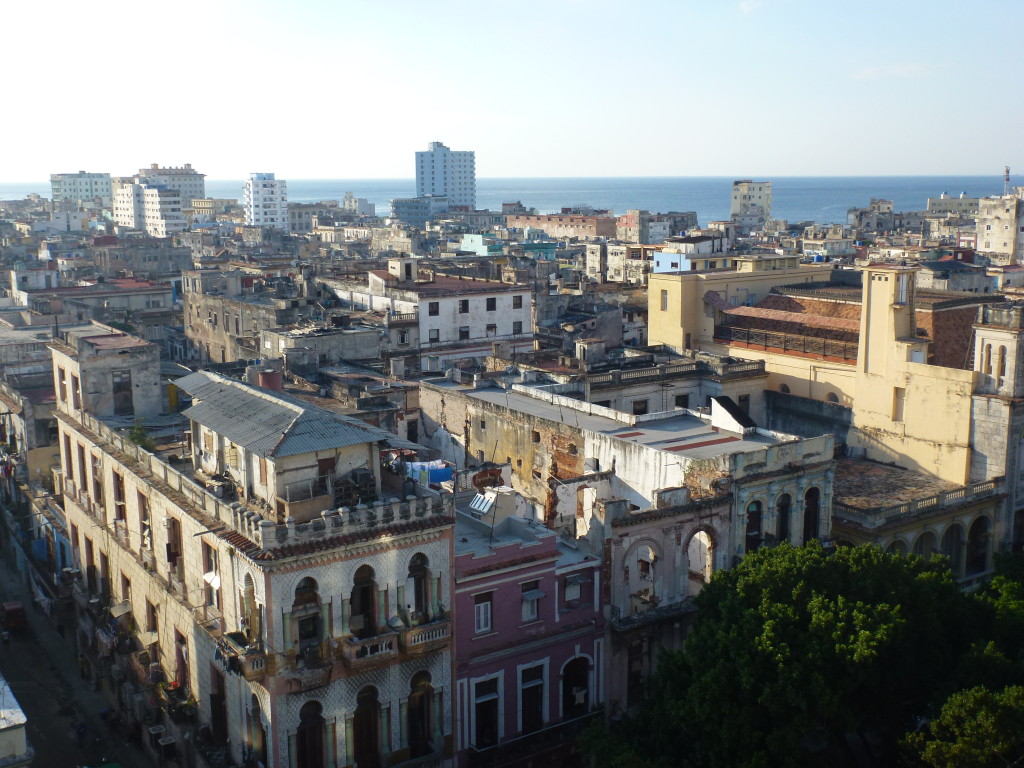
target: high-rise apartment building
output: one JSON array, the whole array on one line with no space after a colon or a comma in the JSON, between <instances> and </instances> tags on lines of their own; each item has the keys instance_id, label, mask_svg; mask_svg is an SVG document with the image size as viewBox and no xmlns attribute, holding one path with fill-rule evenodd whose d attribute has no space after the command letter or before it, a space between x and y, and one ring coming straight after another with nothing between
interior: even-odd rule
<instances>
[{"instance_id":1,"label":"high-rise apartment building","mask_svg":"<svg viewBox=\"0 0 1024 768\"><path fill-rule=\"evenodd\" d=\"M475 153L471 151L453 151L440 142L433 142L428 145L428 150L416 152L416 170L417 196L426 196L447 197L451 206L465 206L475 210L476 200Z\"/></svg>"},{"instance_id":2,"label":"high-rise apartment building","mask_svg":"<svg viewBox=\"0 0 1024 768\"><path fill-rule=\"evenodd\" d=\"M142 230L155 237L164 237L187 230L187 225L181 193L164 185L148 183L138 183L130 179L119 179L114 182L113 205L114 220L117 225L125 228Z\"/></svg>"},{"instance_id":3,"label":"high-rise apartment building","mask_svg":"<svg viewBox=\"0 0 1024 768\"><path fill-rule=\"evenodd\" d=\"M154 163L148 168L140 169L136 177L136 183L147 183L165 186L170 189L178 190L184 207L190 207L193 198L205 198L205 174L197 173L188 162L182 167L162 167Z\"/></svg>"},{"instance_id":4,"label":"high-rise apartment building","mask_svg":"<svg viewBox=\"0 0 1024 768\"><path fill-rule=\"evenodd\" d=\"M1003 265L1021 263L1024 258L1024 187L1015 187L1013 194L1003 196L983 198L979 200L979 208L976 218L977 250L990 258L993 263Z\"/></svg>"},{"instance_id":5,"label":"high-rise apartment building","mask_svg":"<svg viewBox=\"0 0 1024 768\"><path fill-rule=\"evenodd\" d=\"M52 199L55 204L64 203L75 203L99 199L102 206L109 207L112 203L112 196L111 177L109 173L90 173L83 170L76 173L63 173L51 174L50 178Z\"/></svg>"},{"instance_id":6,"label":"high-rise apartment building","mask_svg":"<svg viewBox=\"0 0 1024 768\"><path fill-rule=\"evenodd\" d=\"M766 181L738 180L733 182L730 209L730 218L742 231L747 232L762 227L771 216L772 184Z\"/></svg>"},{"instance_id":7,"label":"high-rise apartment building","mask_svg":"<svg viewBox=\"0 0 1024 768\"><path fill-rule=\"evenodd\" d=\"M243 188L243 200L246 224L252 226L271 227L287 231L289 230L289 223L287 197L287 181L277 180L274 173L252 173Z\"/></svg>"}]
</instances>

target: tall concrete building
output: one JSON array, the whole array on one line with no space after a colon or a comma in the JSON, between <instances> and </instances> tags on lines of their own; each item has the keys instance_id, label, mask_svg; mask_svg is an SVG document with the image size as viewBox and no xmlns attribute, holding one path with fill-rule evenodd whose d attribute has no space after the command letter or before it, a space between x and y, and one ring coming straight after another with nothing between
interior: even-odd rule
<instances>
[{"instance_id":1,"label":"tall concrete building","mask_svg":"<svg viewBox=\"0 0 1024 768\"><path fill-rule=\"evenodd\" d=\"M287 181L277 180L274 173L252 173L243 188L243 200L246 224L252 226L271 227L288 231L289 225L287 194Z\"/></svg>"},{"instance_id":2,"label":"tall concrete building","mask_svg":"<svg viewBox=\"0 0 1024 768\"><path fill-rule=\"evenodd\" d=\"M447 196L450 206L466 206L474 210L476 203L475 153L471 151L453 151L440 142L433 142L428 145L428 150L416 152L416 170L417 196Z\"/></svg>"},{"instance_id":3,"label":"tall concrete building","mask_svg":"<svg viewBox=\"0 0 1024 768\"><path fill-rule=\"evenodd\" d=\"M979 200L979 208L976 219L977 235L977 250L990 258L993 263L1003 265L1020 263L1024 258L1024 187L1015 187L1013 194L1003 196L983 198Z\"/></svg>"},{"instance_id":4,"label":"tall concrete building","mask_svg":"<svg viewBox=\"0 0 1024 768\"><path fill-rule=\"evenodd\" d=\"M62 203L74 203L99 199L102 206L109 207L112 203L111 177L109 173L90 173L83 170L76 173L63 173L51 174L50 178L52 199L55 204Z\"/></svg>"},{"instance_id":5,"label":"tall concrete building","mask_svg":"<svg viewBox=\"0 0 1024 768\"><path fill-rule=\"evenodd\" d=\"M188 162L182 167L162 167L154 163L148 168L140 169L135 178L137 183L147 182L179 191L183 206L190 207L193 198L205 198L205 174L197 173Z\"/></svg>"},{"instance_id":6,"label":"tall concrete building","mask_svg":"<svg viewBox=\"0 0 1024 768\"><path fill-rule=\"evenodd\" d=\"M155 237L166 237L172 234L184 231L188 228L180 192L165 185L134 182L130 179L119 179L114 183L113 204L114 221L117 225L125 228L142 230Z\"/></svg>"},{"instance_id":7,"label":"tall concrete building","mask_svg":"<svg viewBox=\"0 0 1024 768\"><path fill-rule=\"evenodd\" d=\"M733 181L730 210L730 218L742 231L747 232L762 227L771 216L772 188L771 182L746 180Z\"/></svg>"}]
</instances>

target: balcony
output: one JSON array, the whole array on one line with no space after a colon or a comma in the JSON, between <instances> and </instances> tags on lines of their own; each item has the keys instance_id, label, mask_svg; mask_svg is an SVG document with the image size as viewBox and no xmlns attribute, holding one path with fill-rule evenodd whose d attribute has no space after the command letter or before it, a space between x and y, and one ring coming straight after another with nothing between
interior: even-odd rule
<instances>
[{"instance_id":1,"label":"balcony","mask_svg":"<svg viewBox=\"0 0 1024 768\"><path fill-rule=\"evenodd\" d=\"M240 674L248 681L257 682L263 679L266 674L266 656L257 644L250 644L242 632L232 632L223 635L218 645L228 662L229 669Z\"/></svg>"},{"instance_id":2,"label":"balcony","mask_svg":"<svg viewBox=\"0 0 1024 768\"><path fill-rule=\"evenodd\" d=\"M403 630L399 634L399 647L402 652L411 656L420 655L438 650L448 645L451 639L451 631L452 623L450 619L446 618Z\"/></svg>"},{"instance_id":3,"label":"balcony","mask_svg":"<svg viewBox=\"0 0 1024 768\"><path fill-rule=\"evenodd\" d=\"M345 664L352 672L357 672L375 668L391 661L397 657L397 633L394 632L363 639L348 636L340 640L340 653Z\"/></svg>"},{"instance_id":4,"label":"balcony","mask_svg":"<svg viewBox=\"0 0 1024 768\"><path fill-rule=\"evenodd\" d=\"M587 726L601 717L602 712L598 710L578 717L561 722L531 733L503 741L499 744L479 748L471 745L468 750L468 768L500 768L504 766L518 765L528 760L535 765L556 765L562 763L571 753L576 741Z\"/></svg>"},{"instance_id":5,"label":"balcony","mask_svg":"<svg viewBox=\"0 0 1024 768\"><path fill-rule=\"evenodd\" d=\"M128 664L136 680L145 687L162 682L163 678L163 672L159 663L155 661L148 648L143 650L130 654Z\"/></svg>"}]
</instances>

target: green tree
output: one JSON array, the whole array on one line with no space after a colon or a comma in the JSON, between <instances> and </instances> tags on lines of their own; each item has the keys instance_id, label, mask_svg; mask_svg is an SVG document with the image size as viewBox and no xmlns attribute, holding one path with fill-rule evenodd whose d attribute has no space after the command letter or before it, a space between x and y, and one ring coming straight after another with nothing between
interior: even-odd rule
<instances>
[{"instance_id":1,"label":"green tree","mask_svg":"<svg viewBox=\"0 0 1024 768\"><path fill-rule=\"evenodd\" d=\"M657 676L649 706L622 731L634 751L654 762L714 767L801 765L824 761L849 732L862 731L893 750L915 717L927 712L928 701L942 701L949 691L944 689L951 670L975 640L974 603L960 592L945 564L885 553L876 547L825 549L817 541L801 548L784 545L748 554L736 568L719 573L697 598L698 620L683 652L669 653ZM661 730L671 721L672 738L643 727L648 718Z\"/></svg>"},{"instance_id":2,"label":"green tree","mask_svg":"<svg viewBox=\"0 0 1024 768\"><path fill-rule=\"evenodd\" d=\"M1024 765L1024 686L1009 686L998 692L980 686L955 693L945 702L939 715L924 731L908 735L905 742L922 764L935 768L1001 768Z\"/></svg>"}]
</instances>

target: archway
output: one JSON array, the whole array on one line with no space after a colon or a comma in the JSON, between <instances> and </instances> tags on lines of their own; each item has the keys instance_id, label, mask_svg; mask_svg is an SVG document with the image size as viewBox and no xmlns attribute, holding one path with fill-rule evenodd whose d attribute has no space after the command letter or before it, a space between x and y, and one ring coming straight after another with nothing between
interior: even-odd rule
<instances>
[{"instance_id":1,"label":"archway","mask_svg":"<svg viewBox=\"0 0 1024 768\"><path fill-rule=\"evenodd\" d=\"M354 764L360 768L380 768L380 708L377 689L372 686L367 686L359 691L357 698L357 706L354 714L353 731L354 739L353 748Z\"/></svg>"},{"instance_id":2,"label":"archway","mask_svg":"<svg viewBox=\"0 0 1024 768\"><path fill-rule=\"evenodd\" d=\"M980 515L971 526L968 534L966 558L966 575L975 575L986 571L988 567L988 553L990 537L990 527L988 518Z\"/></svg>"},{"instance_id":3,"label":"archway","mask_svg":"<svg viewBox=\"0 0 1024 768\"><path fill-rule=\"evenodd\" d=\"M561 700L562 710L561 714L563 719L571 719L582 716L589 711L590 703L590 693L589 689L590 667L588 659L584 657L578 657L564 664L562 672L562 681Z\"/></svg>"},{"instance_id":4,"label":"archway","mask_svg":"<svg viewBox=\"0 0 1024 768\"><path fill-rule=\"evenodd\" d=\"M714 569L714 541L710 533L705 530L699 530L692 535L687 547L688 568L687 581L687 595L697 595L706 583L710 582Z\"/></svg>"},{"instance_id":5,"label":"archway","mask_svg":"<svg viewBox=\"0 0 1024 768\"><path fill-rule=\"evenodd\" d=\"M791 519L792 499L789 494L783 494L778 499L776 503L777 523L777 538L778 542L789 541L791 534Z\"/></svg>"},{"instance_id":6,"label":"archway","mask_svg":"<svg viewBox=\"0 0 1024 768\"><path fill-rule=\"evenodd\" d=\"M296 752L296 764L305 768L326 768L327 764L326 743L326 722L322 715L322 706L320 702L313 700L303 705L300 711L300 722L295 736Z\"/></svg>"},{"instance_id":7,"label":"archway","mask_svg":"<svg viewBox=\"0 0 1024 768\"><path fill-rule=\"evenodd\" d=\"M353 588L351 592L350 606L351 616L349 624L352 634L361 639L372 637L377 634L376 587L374 570L368 565L363 565L355 573Z\"/></svg>"},{"instance_id":8,"label":"archway","mask_svg":"<svg viewBox=\"0 0 1024 768\"><path fill-rule=\"evenodd\" d=\"M267 761L267 741L266 730L262 718L262 711L257 697L253 694L248 715L249 721L249 750L253 759L265 765ZM301 710L300 712L300 728L301 726Z\"/></svg>"},{"instance_id":9,"label":"archway","mask_svg":"<svg viewBox=\"0 0 1024 768\"><path fill-rule=\"evenodd\" d=\"M938 546L936 536L932 531L927 531L918 536L913 548L913 554L920 556L927 561L938 551Z\"/></svg>"},{"instance_id":10,"label":"archway","mask_svg":"<svg viewBox=\"0 0 1024 768\"><path fill-rule=\"evenodd\" d=\"M958 575L962 572L963 564L963 528L958 524L952 524L945 532L942 538L941 545L941 550L943 555L948 558L950 567L954 574Z\"/></svg>"},{"instance_id":11,"label":"archway","mask_svg":"<svg viewBox=\"0 0 1024 768\"><path fill-rule=\"evenodd\" d=\"M805 543L819 537L820 499L820 490L816 487L811 487L805 494L804 500L805 504L804 520L803 541Z\"/></svg>"},{"instance_id":12,"label":"archway","mask_svg":"<svg viewBox=\"0 0 1024 768\"><path fill-rule=\"evenodd\" d=\"M747 519L745 540L744 547L744 552L752 552L757 550L761 546L762 536L762 504L758 501L754 501L747 505L746 513Z\"/></svg>"},{"instance_id":13,"label":"archway","mask_svg":"<svg viewBox=\"0 0 1024 768\"><path fill-rule=\"evenodd\" d=\"M436 751L432 741L434 726L433 697L434 693L429 672L421 671L412 677L407 708L407 720L410 755L413 758L431 754Z\"/></svg>"},{"instance_id":14,"label":"archway","mask_svg":"<svg viewBox=\"0 0 1024 768\"><path fill-rule=\"evenodd\" d=\"M905 556L907 553L907 548L906 543L899 539L894 539L888 546L885 551L889 554L895 554Z\"/></svg>"}]
</instances>

